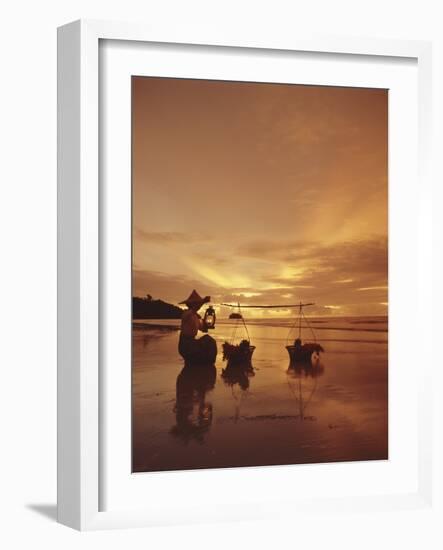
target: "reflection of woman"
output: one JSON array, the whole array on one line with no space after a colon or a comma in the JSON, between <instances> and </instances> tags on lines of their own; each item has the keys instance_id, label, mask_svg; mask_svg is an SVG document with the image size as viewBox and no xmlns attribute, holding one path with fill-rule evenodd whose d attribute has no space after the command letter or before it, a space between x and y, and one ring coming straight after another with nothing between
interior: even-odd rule
<instances>
[{"instance_id":1,"label":"reflection of woman","mask_svg":"<svg viewBox=\"0 0 443 550\"><path fill-rule=\"evenodd\" d=\"M211 301L209 296L202 298L194 289L190 296L184 301L179 303L187 305L188 309L182 314L181 329L178 348L179 352L185 360L185 364L214 364L217 353L217 348L216 341L207 334L200 338L196 338L198 331L207 332L207 328L205 323L197 312L201 308L203 304Z\"/></svg>"},{"instance_id":2,"label":"reflection of woman","mask_svg":"<svg viewBox=\"0 0 443 550\"><path fill-rule=\"evenodd\" d=\"M176 403L174 410L176 417L176 424L171 430L171 434L180 437L185 443L192 439L202 443L204 440L204 435L211 427L213 414L212 405L206 398L206 393L213 389L216 381L216 367L212 364L201 368L195 369L186 365L178 376L176 384Z\"/></svg>"}]
</instances>

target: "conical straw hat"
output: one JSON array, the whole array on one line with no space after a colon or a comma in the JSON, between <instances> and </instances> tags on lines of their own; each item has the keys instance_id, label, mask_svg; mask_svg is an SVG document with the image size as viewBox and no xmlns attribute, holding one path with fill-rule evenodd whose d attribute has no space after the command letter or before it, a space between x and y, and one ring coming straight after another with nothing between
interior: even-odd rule
<instances>
[{"instance_id":1,"label":"conical straw hat","mask_svg":"<svg viewBox=\"0 0 443 550\"><path fill-rule=\"evenodd\" d=\"M186 304L187 305L199 303L202 304L206 303L210 301L210 296L201 297L196 291L197 290L193 290L189 297L185 300L181 302L178 303L182 304Z\"/></svg>"}]
</instances>

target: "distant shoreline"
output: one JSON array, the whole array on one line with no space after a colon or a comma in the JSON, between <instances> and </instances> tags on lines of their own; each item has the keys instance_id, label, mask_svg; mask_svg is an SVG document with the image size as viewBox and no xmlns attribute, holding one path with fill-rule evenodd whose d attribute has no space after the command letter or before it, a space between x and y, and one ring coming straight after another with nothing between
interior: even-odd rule
<instances>
[{"instance_id":1,"label":"distant shoreline","mask_svg":"<svg viewBox=\"0 0 443 550\"><path fill-rule=\"evenodd\" d=\"M388 323L388 318L385 316L379 316L380 321L373 319L377 316L369 316L365 322L364 317L336 317L328 319L317 320L314 318L308 319L316 331L327 330L351 332L359 332L388 333L388 326L382 328L370 326L362 327L363 324L370 325L381 323ZM156 319L151 321L150 319L134 319L132 322L133 330L156 330L175 331L180 329L180 323L174 319ZM295 326L292 318L283 318L275 319L247 319L247 325L252 326L287 329ZM222 319L217 322L225 326L235 325L237 321L233 319ZM334 326L341 322L346 322L350 325L356 326ZM279 320L286 322L282 323L278 323ZM302 329L307 330L306 325ZM326 324L324 326L318 323Z\"/></svg>"},{"instance_id":2,"label":"distant shoreline","mask_svg":"<svg viewBox=\"0 0 443 550\"><path fill-rule=\"evenodd\" d=\"M146 330L153 329L171 331L175 331L180 329L180 325L168 325L156 323L151 323L149 322L145 323L141 323L140 320L132 320L132 326L134 330ZM150 320L145 320L148 321Z\"/></svg>"}]
</instances>

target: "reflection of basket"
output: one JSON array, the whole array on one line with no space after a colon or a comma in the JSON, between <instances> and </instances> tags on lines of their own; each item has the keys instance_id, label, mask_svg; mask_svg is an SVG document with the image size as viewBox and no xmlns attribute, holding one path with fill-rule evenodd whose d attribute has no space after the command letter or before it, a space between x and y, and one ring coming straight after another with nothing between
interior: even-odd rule
<instances>
[{"instance_id":1,"label":"reflection of basket","mask_svg":"<svg viewBox=\"0 0 443 550\"><path fill-rule=\"evenodd\" d=\"M324 351L323 347L319 344L309 342L304 344L299 343L295 345L290 345L286 346L290 357L291 362L306 363L310 363L313 354L318 354Z\"/></svg>"},{"instance_id":2,"label":"reflection of basket","mask_svg":"<svg viewBox=\"0 0 443 550\"><path fill-rule=\"evenodd\" d=\"M223 351L223 360L227 360L229 365L238 364L250 364L254 350L255 350L255 346L251 346L249 340L243 340L237 345L230 344L226 342L222 345Z\"/></svg>"},{"instance_id":3,"label":"reflection of basket","mask_svg":"<svg viewBox=\"0 0 443 550\"><path fill-rule=\"evenodd\" d=\"M228 361L226 368L222 369L221 377L222 377L226 385L233 387L238 384L241 389L245 391L249 388L249 378L254 377L255 373L250 360L246 363L233 363Z\"/></svg>"}]
</instances>

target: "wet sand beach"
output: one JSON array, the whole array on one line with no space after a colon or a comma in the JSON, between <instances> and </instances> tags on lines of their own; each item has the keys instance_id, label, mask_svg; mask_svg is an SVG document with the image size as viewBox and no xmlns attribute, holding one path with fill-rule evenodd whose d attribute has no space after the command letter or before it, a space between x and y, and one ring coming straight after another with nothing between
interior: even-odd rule
<instances>
[{"instance_id":1,"label":"wet sand beach","mask_svg":"<svg viewBox=\"0 0 443 550\"><path fill-rule=\"evenodd\" d=\"M251 344L256 346L252 361L253 371L248 373L226 372L221 347L225 340L230 340L235 322L221 319L211 334L216 340L219 350L215 366L209 365L194 372L183 371L184 363L177 350L179 333L177 320L133 321L133 472L248 466L388 459L388 337L386 317L332 318L311 318L317 340L326 349L316 369L289 369L289 356L285 348L290 320L280 319L248 321ZM308 331L303 331L303 339L313 339Z\"/></svg>"}]
</instances>

